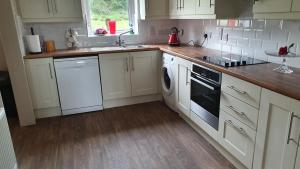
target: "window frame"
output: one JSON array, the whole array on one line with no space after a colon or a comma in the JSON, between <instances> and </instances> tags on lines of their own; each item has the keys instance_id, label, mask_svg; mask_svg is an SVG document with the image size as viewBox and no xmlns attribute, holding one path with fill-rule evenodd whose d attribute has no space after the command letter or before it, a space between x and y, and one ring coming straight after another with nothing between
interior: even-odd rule
<instances>
[{"instance_id":1,"label":"window frame","mask_svg":"<svg viewBox=\"0 0 300 169\"><path fill-rule=\"evenodd\" d=\"M138 0L128 0L128 14L129 24L132 24L135 34L137 34L138 30L138 13L137 15L138 7ZM95 30L92 29L91 20L91 12L89 4L89 0L82 0L82 6L84 13L84 22L87 29L88 36L100 36L95 34ZM117 30L116 34L108 34L105 36L117 36L121 33L128 30Z\"/></svg>"}]
</instances>

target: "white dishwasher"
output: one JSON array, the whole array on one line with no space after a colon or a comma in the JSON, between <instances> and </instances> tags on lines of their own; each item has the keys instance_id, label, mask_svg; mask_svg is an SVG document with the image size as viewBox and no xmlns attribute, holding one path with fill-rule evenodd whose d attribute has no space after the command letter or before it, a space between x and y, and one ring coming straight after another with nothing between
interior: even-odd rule
<instances>
[{"instance_id":1,"label":"white dishwasher","mask_svg":"<svg viewBox=\"0 0 300 169\"><path fill-rule=\"evenodd\" d=\"M103 105L101 85L98 57L96 56L92 56L90 57L69 58L59 59L55 59L54 62L56 73L59 95L62 112L63 115L67 115L88 112L95 111L103 109Z\"/></svg>"}]
</instances>

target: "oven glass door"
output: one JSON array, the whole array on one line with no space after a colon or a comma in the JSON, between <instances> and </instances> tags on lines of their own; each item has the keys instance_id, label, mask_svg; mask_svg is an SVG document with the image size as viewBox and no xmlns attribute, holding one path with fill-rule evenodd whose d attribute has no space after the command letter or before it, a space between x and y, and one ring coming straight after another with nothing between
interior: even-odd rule
<instances>
[{"instance_id":1,"label":"oven glass door","mask_svg":"<svg viewBox=\"0 0 300 169\"><path fill-rule=\"evenodd\" d=\"M219 117L220 97L220 86L210 82L204 79L198 78L200 77L192 73L191 84L191 100L197 104L211 114L218 118Z\"/></svg>"}]
</instances>

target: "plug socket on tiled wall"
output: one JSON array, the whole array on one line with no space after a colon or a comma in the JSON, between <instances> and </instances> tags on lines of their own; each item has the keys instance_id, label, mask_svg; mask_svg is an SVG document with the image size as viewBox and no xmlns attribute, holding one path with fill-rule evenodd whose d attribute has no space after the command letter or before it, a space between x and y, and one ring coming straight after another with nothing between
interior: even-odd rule
<instances>
[{"instance_id":1,"label":"plug socket on tiled wall","mask_svg":"<svg viewBox=\"0 0 300 169\"><path fill-rule=\"evenodd\" d=\"M265 60L277 63L281 63L283 59L265 55L265 50L277 52L280 47L289 45L295 42L295 46L290 51L300 56L300 21L280 20L261 20L243 19L241 20L179 20L179 27L188 30L182 38L182 41L194 40L198 38L201 42L203 33L208 33L208 40L205 44L205 47L241 55ZM287 61L289 65L300 68L300 58L288 58ZM194 28L196 24L198 28ZM189 38L194 36L194 39Z\"/></svg>"}]
</instances>

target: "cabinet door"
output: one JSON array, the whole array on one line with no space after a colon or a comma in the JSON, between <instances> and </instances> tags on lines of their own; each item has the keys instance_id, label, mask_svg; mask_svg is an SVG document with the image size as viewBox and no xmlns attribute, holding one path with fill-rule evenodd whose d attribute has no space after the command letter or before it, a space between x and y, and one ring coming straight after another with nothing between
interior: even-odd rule
<instances>
[{"instance_id":1,"label":"cabinet door","mask_svg":"<svg viewBox=\"0 0 300 169\"><path fill-rule=\"evenodd\" d=\"M123 98L130 97L131 95L130 71L129 68L129 57L128 53L116 53L114 54L106 54L100 55L100 62L101 78L103 93L103 99L106 100Z\"/></svg>"},{"instance_id":2,"label":"cabinet door","mask_svg":"<svg viewBox=\"0 0 300 169\"><path fill-rule=\"evenodd\" d=\"M53 9L54 17L63 18L81 18L82 16L81 5L81 1L79 0L51 0L53 3Z\"/></svg>"},{"instance_id":3,"label":"cabinet door","mask_svg":"<svg viewBox=\"0 0 300 169\"><path fill-rule=\"evenodd\" d=\"M215 4L214 0L196 0L196 14L201 14L205 15L210 14L214 14L215 12L214 13L215 9Z\"/></svg>"},{"instance_id":4,"label":"cabinet door","mask_svg":"<svg viewBox=\"0 0 300 169\"><path fill-rule=\"evenodd\" d=\"M19 5L22 17L22 18L26 19L30 19L34 18L34 19L38 18L39 19L48 18L52 16L52 6L51 1L53 0L19 0Z\"/></svg>"},{"instance_id":5,"label":"cabinet door","mask_svg":"<svg viewBox=\"0 0 300 169\"><path fill-rule=\"evenodd\" d=\"M180 58L176 58L176 62L175 62L177 70L176 71L176 75L175 79L176 83L175 87L176 89L176 104L178 109L188 117L190 117L190 87L191 89L190 82L190 67L191 62L188 61Z\"/></svg>"},{"instance_id":6,"label":"cabinet door","mask_svg":"<svg viewBox=\"0 0 300 169\"><path fill-rule=\"evenodd\" d=\"M157 51L149 51L145 52L134 52L130 53L130 58L131 78L132 92L132 96L138 96L154 94L158 93L158 55Z\"/></svg>"},{"instance_id":7,"label":"cabinet door","mask_svg":"<svg viewBox=\"0 0 300 169\"><path fill-rule=\"evenodd\" d=\"M47 58L45 59L38 59L26 60L26 68L31 95L33 101L33 105L34 109L40 109L54 107L59 107L59 103L57 87L55 72L54 73L53 59Z\"/></svg>"},{"instance_id":8,"label":"cabinet door","mask_svg":"<svg viewBox=\"0 0 300 169\"><path fill-rule=\"evenodd\" d=\"M268 13L285 12L290 12L291 10L292 0L256 0L256 1L253 8L254 13Z\"/></svg>"},{"instance_id":9,"label":"cabinet door","mask_svg":"<svg viewBox=\"0 0 300 169\"><path fill-rule=\"evenodd\" d=\"M299 169L300 167L300 146L298 146L298 149L296 162L295 169ZM299 143L300 145L300 142Z\"/></svg>"},{"instance_id":10,"label":"cabinet door","mask_svg":"<svg viewBox=\"0 0 300 169\"><path fill-rule=\"evenodd\" d=\"M255 149L254 164L253 169L295 169L295 162L297 151L299 139L300 131L300 102L295 100L273 92L263 89L262 93L260 113L258 123L256 145Z\"/></svg>"},{"instance_id":11,"label":"cabinet door","mask_svg":"<svg viewBox=\"0 0 300 169\"><path fill-rule=\"evenodd\" d=\"M179 15L180 3L181 0L169 0L169 11L170 15L174 16Z\"/></svg>"},{"instance_id":12,"label":"cabinet door","mask_svg":"<svg viewBox=\"0 0 300 169\"><path fill-rule=\"evenodd\" d=\"M300 10L300 0L293 0L292 9L293 12L299 12Z\"/></svg>"},{"instance_id":13,"label":"cabinet door","mask_svg":"<svg viewBox=\"0 0 300 169\"><path fill-rule=\"evenodd\" d=\"M195 8L196 4L196 1L194 0L181 0L181 12L179 12L183 15L194 15L196 11L196 6Z\"/></svg>"},{"instance_id":14,"label":"cabinet door","mask_svg":"<svg viewBox=\"0 0 300 169\"><path fill-rule=\"evenodd\" d=\"M169 4L168 0L159 0L161 1L153 0L146 0L146 17L166 17L168 16L169 8Z\"/></svg>"},{"instance_id":15,"label":"cabinet door","mask_svg":"<svg viewBox=\"0 0 300 169\"><path fill-rule=\"evenodd\" d=\"M221 111L220 116L219 138L218 140L221 145L235 157L243 163L247 168L251 168L252 166L254 150L256 132L230 115L226 113L223 111Z\"/></svg>"}]
</instances>

